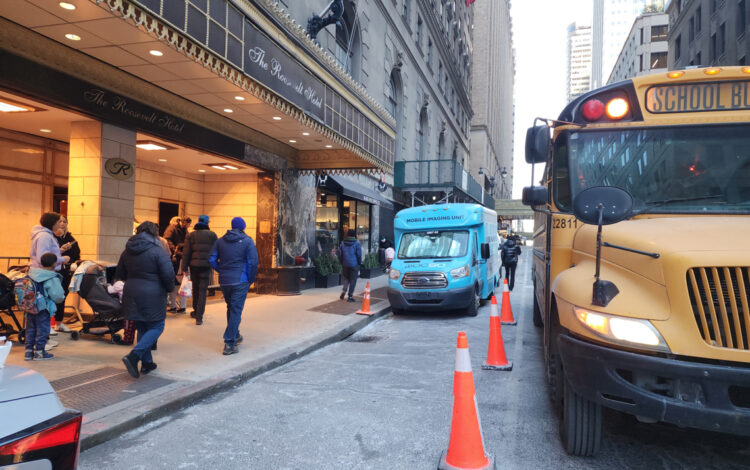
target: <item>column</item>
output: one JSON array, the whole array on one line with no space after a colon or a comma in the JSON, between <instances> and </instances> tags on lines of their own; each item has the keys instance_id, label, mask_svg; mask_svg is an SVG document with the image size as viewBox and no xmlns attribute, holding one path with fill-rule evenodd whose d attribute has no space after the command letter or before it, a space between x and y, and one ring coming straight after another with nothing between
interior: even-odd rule
<instances>
[{"instance_id":1,"label":"column","mask_svg":"<svg viewBox=\"0 0 750 470\"><path fill-rule=\"evenodd\" d=\"M116 263L133 231L134 197L135 192L136 132L96 121L71 122L69 164L68 211L69 229L79 243L82 258Z\"/></svg>"}]
</instances>

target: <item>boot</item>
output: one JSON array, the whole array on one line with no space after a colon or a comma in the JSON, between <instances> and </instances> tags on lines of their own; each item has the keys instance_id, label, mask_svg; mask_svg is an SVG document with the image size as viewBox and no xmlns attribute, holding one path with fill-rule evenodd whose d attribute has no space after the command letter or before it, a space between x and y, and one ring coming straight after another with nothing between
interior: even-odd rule
<instances>
[{"instance_id":1,"label":"boot","mask_svg":"<svg viewBox=\"0 0 750 470\"><path fill-rule=\"evenodd\" d=\"M122 360L127 369L129 374L134 378L139 378L140 375L138 371L138 365L139 359L136 354L132 352L122 358Z\"/></svg>"},{"instance_id":2,"label":"boot","mask_svg":"<svg viewBox=\"0 0 750 470\"><path fill-rule=\"evenodd\" d=\"M141 373L143 374L147 374L157 368L157 364L153 362L142 362L141 365Z\"/></svg>"}]
</instances>

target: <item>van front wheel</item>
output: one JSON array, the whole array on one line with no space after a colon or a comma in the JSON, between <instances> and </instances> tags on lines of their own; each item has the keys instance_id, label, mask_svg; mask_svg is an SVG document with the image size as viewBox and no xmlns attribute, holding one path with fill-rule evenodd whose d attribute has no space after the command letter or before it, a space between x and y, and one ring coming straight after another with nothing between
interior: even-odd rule
<instances>
[{"instance_id":1,"label":"van front wheel","mask_svg":"<svg viewBox=\"0 0 750 470\"><path fill-rule=\"evenodd\" d=\"M480 302L480 297L475 286L473 297L467 309L466 314L473 317L477 316Z\"/></svg>"}]
</instances>

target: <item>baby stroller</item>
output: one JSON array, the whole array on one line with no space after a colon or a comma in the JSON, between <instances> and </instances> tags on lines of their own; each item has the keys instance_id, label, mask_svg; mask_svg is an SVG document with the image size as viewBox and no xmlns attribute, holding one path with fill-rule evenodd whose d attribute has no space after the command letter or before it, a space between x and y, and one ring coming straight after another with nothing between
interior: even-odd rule
<instances>
[{"instance_id":1,"label":"baby stroller","mask_svg":"<svg viewBox=\"0 0 750 470\"><path fill-rule=\"evenodd\" d=\"M25 329L19 321L13 308L15 304L14 287L13 281L7 276L0 273L0 336L6 336L17 335L17 341L22 344L25 340ZM10 318L12 324L7 322L3 318L3 314Z\"/></svg>"},{"instance_id":2,"label":"baby stroller","mask_svg":"<svg viewBox=\"0 0 750 470\"><path fill-rule=\"evenodd\" d=\"M82 330L70 332L72 340L78 340L81 333L101 336L109 334L112 343L119 345L122 341L122 336L116 332L124 328L124 315L122 311L120 302L116 294L109 294L106 285L105 268L98 264L94 264L87 269L83 275L78 293L81 299L85 300L93 311L93 315L81 314L80 309L76 309L76 314L82 325ZM84 316L88 321L84 322Z\"/></svg>"}]
</instances>

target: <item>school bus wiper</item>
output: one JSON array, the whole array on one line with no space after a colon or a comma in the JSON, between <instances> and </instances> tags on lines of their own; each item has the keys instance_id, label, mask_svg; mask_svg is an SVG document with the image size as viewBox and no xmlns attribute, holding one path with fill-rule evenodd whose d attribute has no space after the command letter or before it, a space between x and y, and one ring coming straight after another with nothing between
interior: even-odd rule
<instances>
[{"instance_id":1,"label":"school bus wiper","mask_svg":"<svg viewBox=\"0 0 750 470\"><path fill-rule=\"evenodd\" d=\"M651 201L646 201L645 204L650 206L636 212L636 214L641 214L650 212L654 209L668 204L680 202L686 202L702 200L707 199L714 199L718 198L722 196L721 194L714 194L716 195L698 196L682 198L674 198L661 200Z\"/></svg>"}]
</instances>

